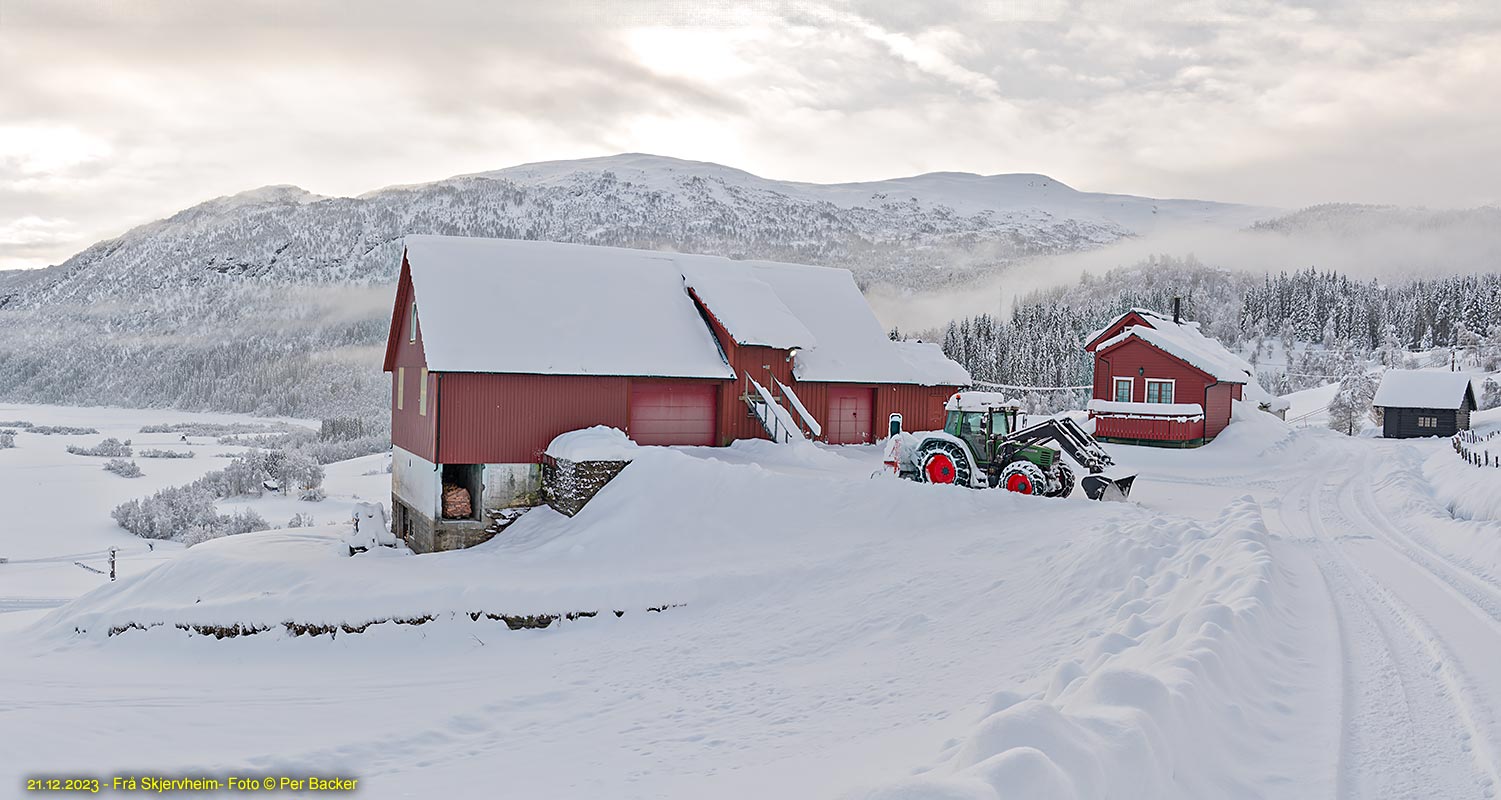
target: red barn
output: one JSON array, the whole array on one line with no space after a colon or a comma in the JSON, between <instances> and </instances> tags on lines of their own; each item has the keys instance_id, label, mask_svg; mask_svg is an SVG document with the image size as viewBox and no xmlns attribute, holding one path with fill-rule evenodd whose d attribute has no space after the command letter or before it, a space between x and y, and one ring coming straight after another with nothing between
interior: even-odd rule
<instances>
[{"instance_id":1,"label":"red barn","mask_svg":"<svg viewBox=\"0 0 1501 800\"><path fill-rule=\"evenodd\" d=\"M393 512L397 532L420 552L467 546L487 539L488 511L537 502L543 449L560 433L596 425L616 426L642 445L718 445L785 432L787 419L805 435L833 444L870 443L884 437L890 415L900 414L907 429L941 428L944 400L971 377L934 344L889 341L847 270L549 242L409 235L405 247L384 366L392 374ZM444 485L462 485L476 499L469 519L444 519L439 508Z\"/></svg>"},{"instance_id":2,"label":"red barn","mask_svg":"<svg viewBox=\"0 0 1501 800\"><path fill-rule=\"evenodd\" d=\"M1213 339L1202 334L1197 323L1181 320L1177 311L1171 317L1139 307L1126 312L1088 338L1084 348L1094 354L1093 398L1088 406L1097 438L1117 443L1188 447L1198 446L1210 441L1230 423L1232 401L1243 399L1249 385L1254 400L1269 401L1255 383L1251 366Z\"/></svg>"}]
</instances>

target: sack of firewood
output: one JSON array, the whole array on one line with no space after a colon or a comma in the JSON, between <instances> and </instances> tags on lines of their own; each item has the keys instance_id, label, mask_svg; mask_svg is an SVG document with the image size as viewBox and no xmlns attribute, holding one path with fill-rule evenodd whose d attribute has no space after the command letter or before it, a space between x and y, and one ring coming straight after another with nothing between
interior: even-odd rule
<instances>
[{"instance_id":1,"label":"sack of firewood","mask_svg":"<svg viewBox=\"0 0 1501 800\"><path fill-rule=\"evenodd\" d=\"M442 500L443 517L451 519L459 519L471 517L472 513L471 495L468 489L455 485L445 485L443 489Z\"/></svg>"}]
</instances>

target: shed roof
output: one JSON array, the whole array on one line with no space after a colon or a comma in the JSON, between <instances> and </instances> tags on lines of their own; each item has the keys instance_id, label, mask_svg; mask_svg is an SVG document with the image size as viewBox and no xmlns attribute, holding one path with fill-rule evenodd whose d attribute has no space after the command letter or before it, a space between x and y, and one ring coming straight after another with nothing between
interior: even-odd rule
<instances>
[{"instance_id":1,"label":"shed roof","mask_svg":"<svg viewBox=\"0 0 1501 800\"><path fill-rule=\"evenodd\" d=\"M1464 373L1437 371L1392 369L1385 372L1373 400L1373 405L1387 408L1460 409L1467 396L1473 406L1476 402L1470 376Z\"/></svg>"}]
</instances>

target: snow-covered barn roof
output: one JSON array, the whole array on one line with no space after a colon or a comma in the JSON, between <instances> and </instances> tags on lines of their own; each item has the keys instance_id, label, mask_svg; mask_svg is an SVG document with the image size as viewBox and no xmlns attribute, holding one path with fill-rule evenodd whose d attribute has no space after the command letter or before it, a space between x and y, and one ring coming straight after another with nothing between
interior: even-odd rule
<instances>
[{"instance_id":1,"label":"snow-covered barn roof","mask_svg":"<svg viewBox=\"0 0 1501 800\"><path fill-rule=\"evenodd\" d=\"M407 251L429 370L445 371L667 376L717 378L734 377L692 300L694 294L737 343L799 350L793 363L799 381L960 385L971 382L966 369L945 357L936 345L891 342L847 270L772 262L533 241L434 236L408 236Z\"/></svg>"},{"instance_id":2,"label":"snow-covered barn roof","mask_svg":"<svg viewBox=\"0 0 1501 800\"><path fill-rule=\"evenodd\" d=\"M1222 382L1243 384L1254 383L1253 368L1243 359L1231 352L1218 341L1206 336L1200 331L1198 323L1189 321L1175 322L1170 317L1145 309L1132 309L1115 318L1110 324L1090 336L1086 343L1091 343L1127 315L1134 312L1142 317L1148 324L1127 326L1117 335L1099 342L1092 348L1096 352L1104 351L1131 338L1137 338L1183 361Z\"/></svg>"},{"instance_id":3,"label":"snow-covered barn roof","mask_svg":"<svg viewBox=\"0 0 1501 800\"><path fill-rule=\"evenodd\" d=\"M940 353L892 342L847 270L771 262L714 260L724 267L743 269L755 279L765 283L816 339L812 346L802 348L794 360L794 373L799 381L957 385L971 382L966 370ZM688 256L692 259L710 259L704 256Z\"/></svg>"},{"instance_id":4,"label":"snow-covered barn roof","mask_svg":"<svg viewBox=\"0 0 1501 800\"><path fill-rule=\"evenodd\" d=\"M956 386L969 385L973 379L964 367L946 356L939 344L916 341L902 341L893 343L900 354L919 378L916 382L926 385L945 386Z\"/></svg>"},{"instance_id":5,"label":"snow-covered barn roof","mask_svg":"<svg viewBox=\"0 0 1501 800\"><path fill-rule=\"evenodd\" d=\"M735 376L683 285L681 273L672 256L636 250L483 238L417 235L404 238L428 369L435 371L724 378Z\"/></svg>"},{"instance_id":6,"label":"snow-covered barn roof","mask_svg":"<svg viewBox=\"0 0 1501 800\"><path fill-rule=\"evenodd\" d=\"M1475 400L1471 378L1465 373L1437 371L1391 369L1385 372L1373 400L1373 405L1388 408L1459 409L1468 395L1472 405Z\"/></svg>"},{"instance_id":7,"label":"snow-covered barn roof","mask_svg":"<svg viewBox=\"0 0 1501 800\"><path fill-rule=\"evenodd\" d=\"M816 338L778 297L770 285L756 277L750 269L730 268L723 264L701 262L696 259L682 259L679 264L686 284L720 322L738 344L766 346L779 349L810 348L816 344Z\"/></svg>"}]
</instances>

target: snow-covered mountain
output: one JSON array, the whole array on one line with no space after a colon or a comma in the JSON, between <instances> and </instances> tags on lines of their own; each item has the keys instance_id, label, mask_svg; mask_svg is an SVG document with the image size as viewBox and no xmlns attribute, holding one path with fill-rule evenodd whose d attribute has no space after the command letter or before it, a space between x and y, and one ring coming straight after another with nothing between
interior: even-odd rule
<instances>
[{"instance_id":1,"label":"snow-covered mountain","mask_svg":"<svg viewBox=\"0 0 1501 800\"><path fill-rule=\"evenodd\" d=\"M1098 247L1178 222L1240 227L1267 214L1244 206L1079 192L1047 176L938 173L871 183L827 185L773 181L719 165L642 155L534 164L418 185L390 187L356 197L322 197L292 186L271 186L206 202L94 245L56 267L29 272L0 272L0 398L38 402L191 408L307 416L331 413L376 414L388 388L378 369L403 234L430 233L552 240L775 259L849 267L865 284L884 283L915 290L963 281L1031 256Z\"/></svg>"},{"instance_id":2,"label":"snow-covered mountain","mask_svg":"<svg viewBox=\"0 0 1501 800\"><path fill-rule=\"evenodd\" d=\"M1239 227L1270 214L1266 210L1227 204L1079 192L1045 175L936 173L876 182L824 185L770 180L715 164L631 154L603 158L539 163L417 185L390 187L355 197L322 197L291 186L272 186L209 201L88 248L55 268L0 284L0 304L38 306L56 302L89 303L138 297L140 293L245 281L282 284L390 281L397 265L396 241L405 233L461 234L656 248L844 266L856 271L862 280L918 288L959 279L1023 256L1091 248L1182 221Z\"/></svg>"}]
</instances>

